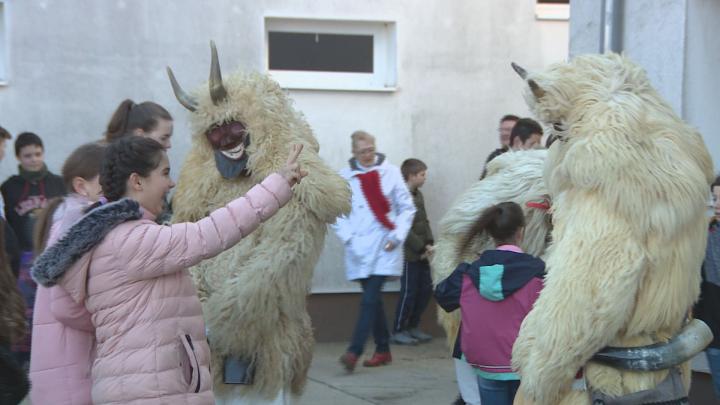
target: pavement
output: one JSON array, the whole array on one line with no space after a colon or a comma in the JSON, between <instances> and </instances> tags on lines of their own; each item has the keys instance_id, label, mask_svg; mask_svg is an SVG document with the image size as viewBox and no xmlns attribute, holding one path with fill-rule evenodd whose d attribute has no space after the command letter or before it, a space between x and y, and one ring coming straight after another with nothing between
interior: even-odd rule
<instances>
[{"instance_id":1,"label":"pavement","mask_svg":"<svg viewBox=\"0 0 720 405\"><path fill-rule=\"evenodd\" d=\"M436 338L431 342L415 346L392 346L393 361L390 365L374 368L363 367L361 361L372 355L372 345L369 341L367 347L371 351L361 359L354 373L348 374L337 360L345 350L348 343L317 343L305 391L299 399L292 401L292 405L433 405L451 405L458 393L453 361L451 360L444 338ZM692 405L711 405L720 403L714 398L710 376L704 373L694 373L690 396ZM30 400L24 400L21 405L30 405Z\"/></svg>"},{"instance_id":2,"label":"pavement","mask_svg":"<svg viewBox=\"0 0 720 405\"><path fill-rule=\"evenodd\" d=\"M305 393L294 405L366 405L370 404L395 405L405 404L420 405L452 404L458 394L453 361L450 357L444 338L435 338L433 341L415 346L391 346L393 361L390 365L374 368L363 367L361 361L372 355L372 344L368 341L369 352L359 361L354 373L348 374L337 360L346 349L348 343L317 343Z\"/></svg>"},{"instance_id":3,"label":"pavement","mask_svg":"<svg viewBox=\"0 0 720 405\"><path fill-rule=\"evenodd\" d=\"M443 338L435 338L432 342L416 346L392 346L393 364L376 368L365 368L360 363L353 374L347 374L337 360L345 350L348 343L317 343L305 393L298 401L293 401L291 405L366 405L370 404L387 405L450 405L458 395L454 366ZM720 403L715 397L710 376L701 372L694 372L690 395L690 403L694 405L716 405ZM368 341L367 348L372 350L372 344Z\"/></svg>"},{"instance_id":4,"label":"pavement","mask_svg":"<svg viewBox=\"0 0 720 405\"><path fill-rule=\"evenodd\" d=\"M455 378L454 366L443 338L435 338L431 342L416 346L392 346L393 361L390 365L374 368L364 368L360 362L372 355L372 345L368 343L369 354L361 358L354 373L348 374L338 362L340 355L344 353L348 343L317 343L304 394L298 400L292 401L292 405L366 405L370 404L395 405L405 404L422 405L433 405L452 404L458 393ZM27 398L21 405L32 405Z\"/></svg>"}]
</instances>

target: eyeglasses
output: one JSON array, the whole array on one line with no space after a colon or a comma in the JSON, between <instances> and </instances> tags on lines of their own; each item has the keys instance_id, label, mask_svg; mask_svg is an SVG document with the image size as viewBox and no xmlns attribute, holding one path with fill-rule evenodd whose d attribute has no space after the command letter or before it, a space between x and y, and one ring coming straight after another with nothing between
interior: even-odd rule
<instances>
[{"instance_id":1,"label":"eyeglasses","mask_svg":"<svg viewBox=\"0 0 720 405\"><path fill-rule=\"evenodd\" d=\"M358 150L354 151L355 154L360 155L374 154L376 150L374 147L369 147L371 148L367 148L360 150Z\"/></svg>"}]
</instances>

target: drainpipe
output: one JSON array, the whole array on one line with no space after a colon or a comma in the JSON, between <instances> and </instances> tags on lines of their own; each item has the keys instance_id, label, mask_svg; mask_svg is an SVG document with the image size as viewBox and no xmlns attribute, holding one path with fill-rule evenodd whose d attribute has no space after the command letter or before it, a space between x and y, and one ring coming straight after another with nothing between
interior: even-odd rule
<instances>
[{"instance_id":1,"label":"drainpipe","mask_svg":"<svg viewBox=\"0 0 720 405\"><path fill-rule=\"evenodd\" d=\"M622 31L624 0L602 0L601 31L599 49L599 53L613 52L620 53L622 50Z\"/></svg>"}]
</instances>

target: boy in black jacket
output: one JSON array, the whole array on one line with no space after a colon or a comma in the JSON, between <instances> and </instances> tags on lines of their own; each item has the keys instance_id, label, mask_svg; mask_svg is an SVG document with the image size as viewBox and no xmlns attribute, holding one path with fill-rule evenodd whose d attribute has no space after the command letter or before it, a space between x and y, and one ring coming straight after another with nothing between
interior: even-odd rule
<instances>
[{"instance_id":1,"label":"boy in black jacket","mask_svg":"<svg viewBox=\"0 0 720 405\"><path fill-rule=\"evenodd\" d=\"M44 162L44 148L43 143L39 136L33 133L26 132L18 135L14 145L16 158L20 162L18 175L14 175L3 183L0 188L5 204L5 218L16 235L21 253L20 262L20 268L17 282L26 304L26 317L28 325L32 325L32 310L34 305L36 286L30 275L33 258L33 230L37 213L46 205L48 200L54 197L62 196L66 193L63 180L58 176L49 172ZM13 351L19 364L23 365L29 362L30 355L31 329L29 326L24 341L13 346Z\"/></svg>"},{"instance_id":2,"label":"boy in black jacket","mask_svg":"<svg viewBox=\"0 0 720 405\"><path fill-rule=\"evenodd\" d=\"M432 294L433 289L428 258L432 251L433 237L425 209L423 196L419 189L425 183L427 167L421 160L411 158L404 161L401 167L401 171L408 188L412 195L417 210L410 230L404 245L405 266L401 279L401 290L395 316L394 334L391 341L397 344L408 344L412 345L431 340L432 336L417 329L421 316L428 304Z\"/></svg>"}]
</instances>

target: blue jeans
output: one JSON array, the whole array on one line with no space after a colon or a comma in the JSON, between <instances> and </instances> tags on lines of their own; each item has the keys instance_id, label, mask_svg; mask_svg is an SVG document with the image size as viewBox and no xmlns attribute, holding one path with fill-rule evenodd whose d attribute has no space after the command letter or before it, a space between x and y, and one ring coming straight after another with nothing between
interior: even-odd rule
<instances>
[{"instance_id":1,"label":"blue jeans","mask_svg":"<svg viewBox=\"0 0 720 405\"><path fill-rule=\"evenodd\" d=\"M376 346L376 352L381 353L389 352L389 334L381 294L383 285L387 276L381 276L371 275L369 278L359 280L363 291L359 315L348 351L360 356L363 352L365 343L372 327L374 339Z\"/></svg>"},{"instance_id":2,"label":"blue jeans","mask_svg":"<svg viewBox=\"0 0 720 405\"><path fill-rule=\"evenodd\" d=\"M709 365L713 382L716 395L719 400L720 398L720 349L716 348L706 348L705 352Z\"/></svg>"},{"instance_id":3,"label":"blue jeans","mask_svg":"<svg viewBox=\"0 0 720 405\"><path fill-rule=\"evenodd\" d=\"M512 405L516 393L520 384L520 380L513 380L503 381L486 379L478 376L478 383L480 394L482 404L503 405Z\"/></svg>"}]
</instances>

